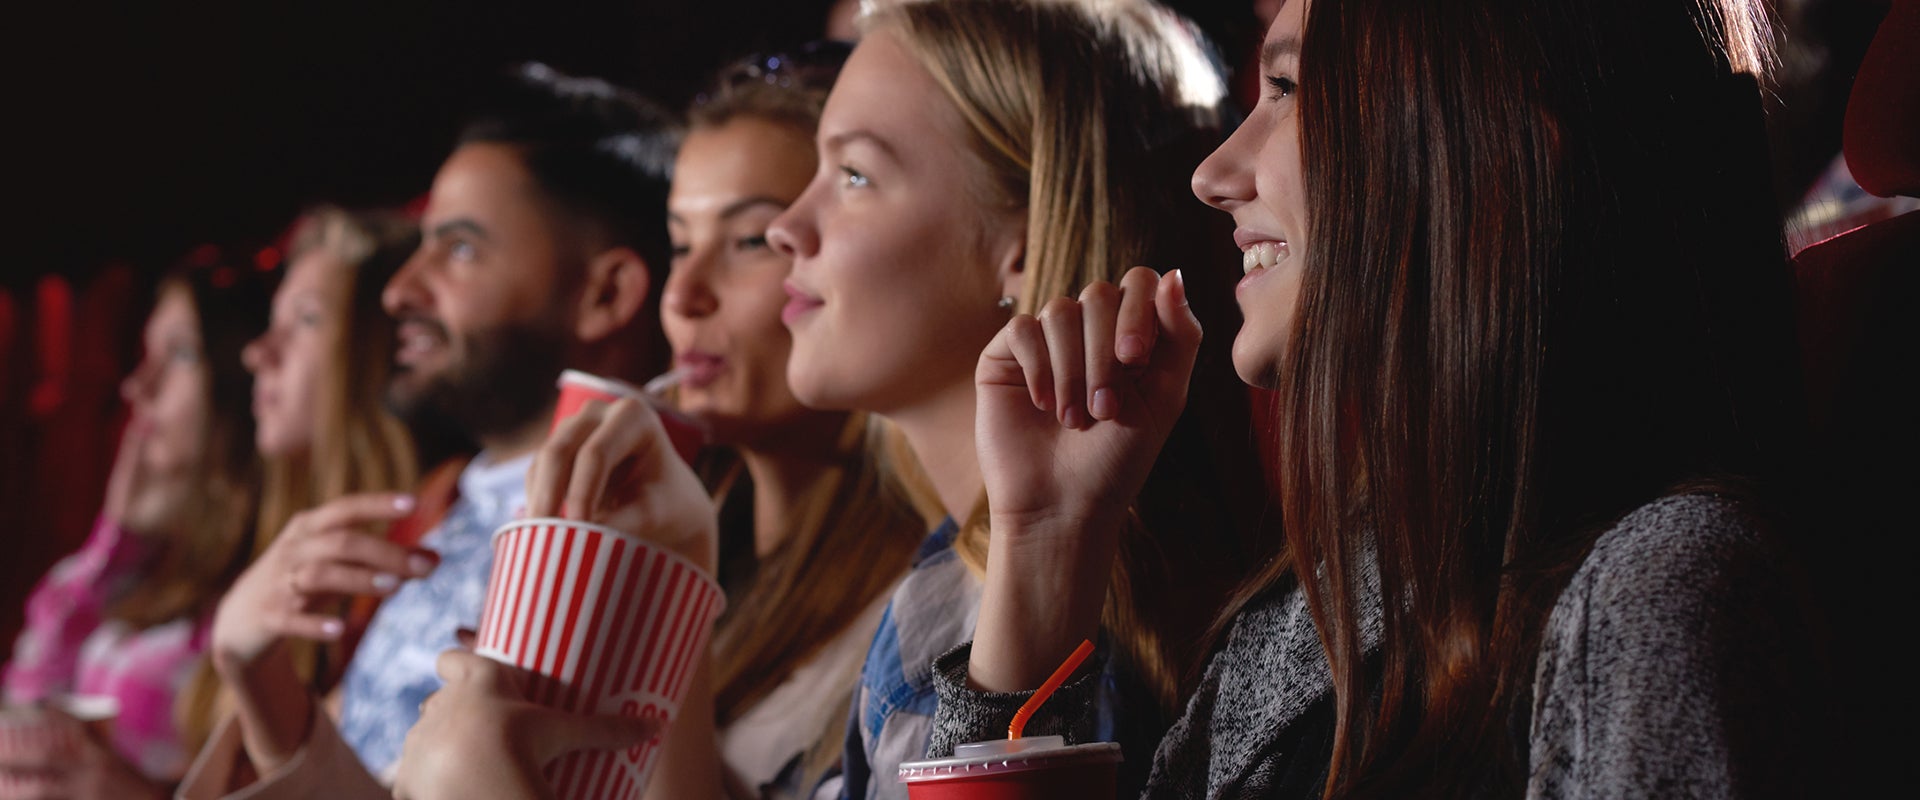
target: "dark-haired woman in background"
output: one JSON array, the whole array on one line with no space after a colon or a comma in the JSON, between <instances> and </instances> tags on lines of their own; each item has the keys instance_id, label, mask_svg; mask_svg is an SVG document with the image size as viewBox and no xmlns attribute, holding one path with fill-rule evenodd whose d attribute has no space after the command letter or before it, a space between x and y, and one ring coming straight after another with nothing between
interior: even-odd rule
<instances>
[{"instance_id":1,"label":"dark-haired woman in background","mask_svg":"<svg viewBox=\"0 0 1920 800\"><path fill-rule=\"evenodd\" d=\"M1283 518L1290 557L1247 585L1185 716L1160 744L1147 794L1154 797L1810 796L1822 760L1803 740L1811 666L1804 622L1771 535L1793 519L1789 474L1800 437L1785 263L1770 196L1756 80L1767 60L1764 10L1749 0L1458 0L1444 4L1353 0L1291 0L1276 19L1262 53L1267 90L1245 124L1194 175L1195 194L1235 217L1246 275L1236 291L1246 319L1233 348L1242 378L1278 389ZM941 745L999 736L1016 705L1098 621L1096 608L1118 522L1106 509L1136 491L1187 390L1188 362L1201 334L1178 284L1135 273L1125 302L1086 337L1021 317L1004 330L979 363L981 457L992 502L994 553L1015 548L1028 558L993 562L975 641L939 659ZM1043 401L1063 371L1119 396L1118 416L1083 429L1064 429ZM1042 710L1069 727L1085 710L1092 680L1082 675ZM1113 359L1113 339L1155 340L1150 358ZM1064 346L1094 357L1060 360Z\"/></svg>"},{"instance_id":2,"label":"dark-haired woman in background","mask_svg":"<svg viewBox=\"0 0 1920 800\"><path fill-rule=\"evenodd\" d=\"M159 796L184 773L190 751L184 747L174 717L176 696L199 667L213 608L224 589L250 558L257 476L249 377L241 363L241 348L265 326L266 293L251 269L226 266L175 271L161 281L143 333L144 355L121 389L131 410L96 527L81 550L58 563L36 588L5 676L6 701L11 704L41 703L69 694L106 695L119 701L109 743L81 731L79 754L50 753L38 763L0 765L18 785L39 785L49 796L106 797Z\"/></svg>"}]
</instances>

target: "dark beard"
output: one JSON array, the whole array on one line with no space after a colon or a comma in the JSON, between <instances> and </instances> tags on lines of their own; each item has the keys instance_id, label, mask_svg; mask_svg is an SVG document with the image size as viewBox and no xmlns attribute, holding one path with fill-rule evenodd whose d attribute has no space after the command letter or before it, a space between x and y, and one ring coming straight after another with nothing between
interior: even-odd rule
<instances>
[{"instance_id":1,"label":"dark beard","mask_svg":"<svg viewBox=\"0 0 1920 800\"><path fill-rule=\"evenodd\" d=\"M513 323L461 337L457 343L458 360L437 375L419 376L406 367L397 367L387 389L388 407L407 424L454 428L476 440L518 432L550 409L557 395L556 383L563 366L567 340L563 332L521 323Z\"/></svg>"}]
</instances>

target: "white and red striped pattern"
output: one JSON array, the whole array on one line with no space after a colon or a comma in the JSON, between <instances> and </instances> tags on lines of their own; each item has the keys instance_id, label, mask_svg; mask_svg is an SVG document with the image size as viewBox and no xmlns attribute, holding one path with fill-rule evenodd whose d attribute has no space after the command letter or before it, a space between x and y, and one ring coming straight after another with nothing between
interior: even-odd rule
<instances>
[{"instance_id":1,"label":"white and red striped pattern","mask_svg":"<svg viewBox=\"0 0 1920 800\"><path fill-rule=\"evenodd\" d=\"M606 527L559 519L516 520L495 532L493 543L495 558L477 638L476 653L531 671L530 700L570 711L674 719L704 649L713 623L725 604L719 585L692 563L664 549ZM622 752L583 752L561 758L548 767L547 776L561 799L640 797L658 752L658 744L647 744Z\"/></svg>"},{"instance_id":2,"label":"white and red striped pattern","mask_svg":"<svg viewBox=\"0 0 1920 800\"><path fill-rule=\"evenodd\" d=\"M71 759L78 746L73 728L58 725L41 710L29 708L11 708L0 711L0 763L39 763L51 756L62 761ZM47 779L40 776L0 771L0 800L16 797L36 796L44 792Z\"/></svg>"}]
</instances>

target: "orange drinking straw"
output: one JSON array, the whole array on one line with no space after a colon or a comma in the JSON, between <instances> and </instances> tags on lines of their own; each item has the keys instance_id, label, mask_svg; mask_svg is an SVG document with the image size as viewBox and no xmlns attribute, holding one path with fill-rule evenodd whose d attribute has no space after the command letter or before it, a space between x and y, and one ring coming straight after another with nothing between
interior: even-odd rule
<instances>
[{"instance_id":1,"label":"orange drinking straw","mask_svg":"<svg viewBox=\"0 0 1920 800\"><path fill-rule=\"evenodd\" d=\"M1089 640L1084 640L1069 656L1017 711L1008 727L1008 739L1021 739L1025 725L1036 711L1065 681L1085 660L1095 647Z\"/></svg>"}]
</instances>

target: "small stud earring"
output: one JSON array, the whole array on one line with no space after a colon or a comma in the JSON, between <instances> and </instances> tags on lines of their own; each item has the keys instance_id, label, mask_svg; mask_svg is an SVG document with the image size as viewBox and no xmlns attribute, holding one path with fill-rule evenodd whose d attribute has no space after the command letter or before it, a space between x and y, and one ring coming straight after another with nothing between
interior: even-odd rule
<instances>
[{"instance_id":1,"label":"small stud earring","mask_svg":"<svg viewBox=\"0 0 1920 800\"><path fill-rule=\"evenodd\" d=\"M1011 311L1016 305L1016 298L1009 296L1002 296L997 303L997 308L1002 311Z\"/></svg>"}]
</instances>

